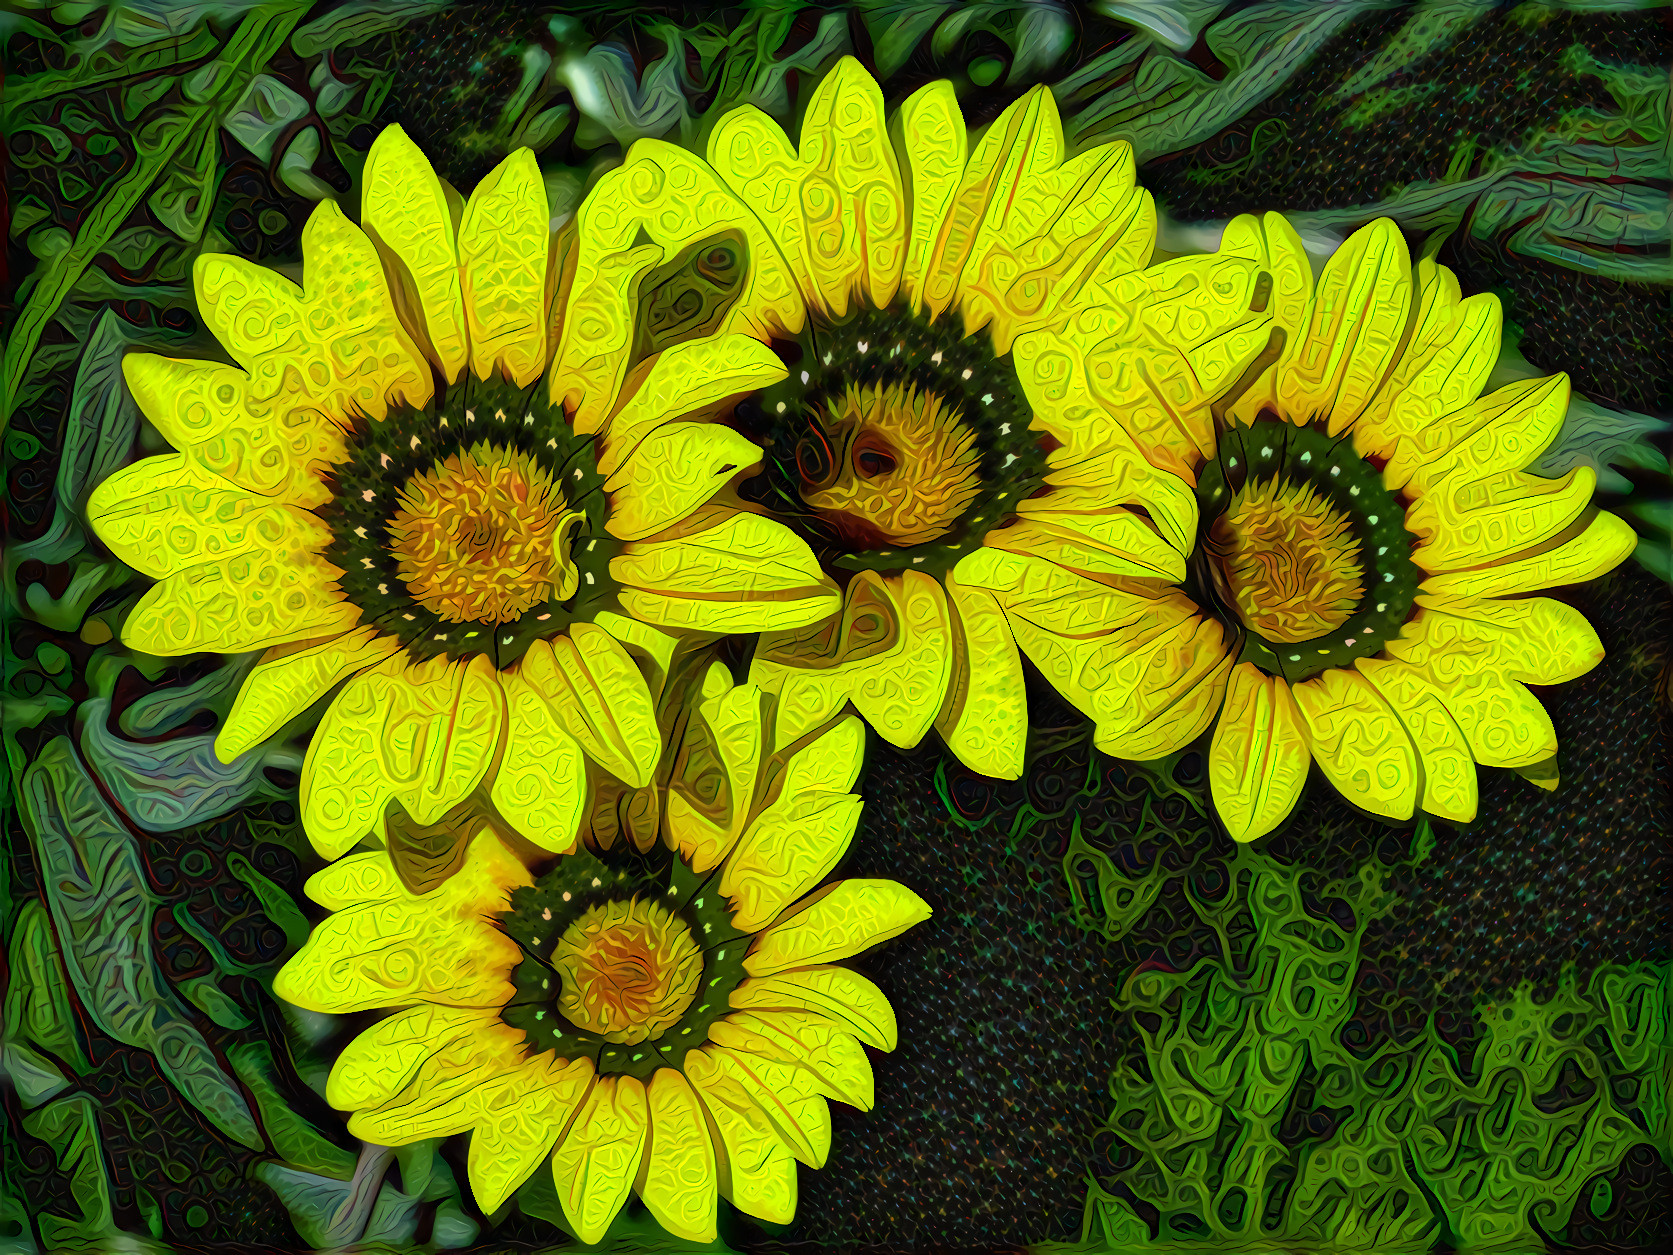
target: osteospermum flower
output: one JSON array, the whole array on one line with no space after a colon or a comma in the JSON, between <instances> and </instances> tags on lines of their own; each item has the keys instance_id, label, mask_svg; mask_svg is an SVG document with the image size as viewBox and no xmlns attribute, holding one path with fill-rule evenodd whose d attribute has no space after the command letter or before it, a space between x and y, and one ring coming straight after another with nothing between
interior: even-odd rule
<instances>
[{"instance_id":1,"label":"osteospermum flower","mask_svg":"<svg viewBox=\"0 0 1673 1255\"><path fill-rule=\"evenodd\" d=\"M1628 525L1591 505L1596 472L1585 466L1552 480L1525 472L1556 436L1569 403L1567 376L1526 380L1480 394L1499 354L1500 309L1493 295L1462 296L1452 273L1426 258L1413 270L1403 237L1387 219L1355 232L1330 259L1316 285L1296 232L1280 215L1234 219L1220 252L1255 260L1271 278L1271 343L1234 388L1213 407L1179 410L1166 425L1123 414L1121 422L1146 460L1177 477L1151 508L1191 518L1197 543L1188 580L1107 586L1066 575L999 598L1016 612L1051 622L1102 615L1129 625L1092 651L1066 651L1048 673L1069 686L1082 668L1105 665L1121 682L1092 703L1103 749L1137 759L1174 751L1214 725L1208 768L1215 805L1235 839L1250 840L1274 829L1296 805L1312 761L1347 800L1372 813L1405 820L1417 809L1460 823L1475 817L1478 764L1525 769L1531 780L1555 788L1556 733L1541 703L1524 685L1562 683L1588 671L1603 655L1597 636L1576 609L1530 592L1593 579L1620 562L1636 543ZM1065 387L1083 393L1095 382L1076 374ZM1002 589L1007 573L996 569L988 586Z\"/></svg>"},{"instance_id":2,"label":"osteospermum flower","mask_svg":"<svg viewBox=\"0 0 1673 1255\"><path fill-rule=\"evenodd\" d=\"M770 750L770 702L754 687L734 688L720 668L694 697L665 811L667 843L647 858L622 845L602 856L578 850L535 876L488 830L474 836L459 874L422 896L406 891L385 851L347 856L308 881L308 895L333 911L277 977L274 989L293 1004L329 1013L397 1009L348 1045L332 1068L326 1094L358 1137L387 1146L470 1131L468 1178L482 1211L492 1213L548 1159L559 1202L579 1239L600 1241L632 1191L673 1235L713 1241L718 1195L764 1221L788 1223L797 1205L797 1161L819 1168L831 1144L828 1098L869 1110L874 1086L863 1044L890 1051L897 1035L891 1006L872 983L838 963L927 919L929 907L892 880L841 880L813 891L848 848L861 806L851 789L863 757L863 730L852 716L824 725L787 752Z\"/></svg>"},{"instance_id":3,"label":"osteospermum flower","mask_svg":"<svg viewBox=\"0 0 1673 1255\"><path fill-rule=\"evenodd\" d=\"M1171 477L1135 456L1113 415L1129 407L1162 417L1206 403L1258 352L1267 335L1259 267L1244 257L1185 258L1142 272L1154 249L1154 212L1149 195L1134 186L1131 148L1111 143L1069 160L1052 93L1040 88L1009 107L972 147L950 83L934 83L913 94L886 126L879 87L853 58L844 58L814 92L796 144L753 106L726 113L711 135L707 164L668 144L641 141L589 202L594 253L581 252L576 291L630 266L635 243L647 238L666 249L720 230L734 232L749 255L750 284L723 328L792 342L789 377L749 402L769 447L773 510L794 523L846 584L842 612L817 626L762 635L750 678L782 696L780 731L790 738L851 702L890 742L911 747L934 725L964 762L996 776L1020 775L1027 724L1020 650L1042 664L1114 622L1091 617L1049 624L1017 617L1003 597L1066 570L1096 579L1182 577L1194 536L1179 516L1134 509L1150 483ZM614 377L631 344L625 333L591 363L604 379ZM1066 398L1063 381L1090 370L1100 382L1095 398ZM1103 673L1086 668L1070 696L1102 691ZM1002 554L1014 582L990 587Z\"/></svg>"},{"instance_id":4,"label":"osteospermum flower","mask_svg":"<svg viewBox=\"0 0 1673 1255\"><path fill-rule=\"evenodd\" d=\"M397 126L376 140L366 163L361 226L324 201L303 232L303 284L233 256L204 254L193 269L200 314L239 367L136 353L123 372L143 412L179 452L146 459L103 482L88 506L97 533L122 560L158 580L125 621L125 643L156 655L265 649L215 741L224 761L266 738L341 684L309 747L300 785L306 832L328 858L383 828L392 807L429 826L474 794L524 836L553 851L571 847L585 800L588 764L636 786L649 780L660 746L646 683L619 640L636 622L718 630L781 629L827 616L837 599L805 544L777 523L726 504L726 487L760 458L757 447L707 420L731 396L782 378L785 368L753 338L703 333L738 295L745 275L728 240L698 241L686 255L655 253L656 285L593 290L585 303L567 300L577 242L572 224L555 232L538 167L526 149L502 162L463 203ZM600 327L638 327L631 370L599 392L585 373L586 345ZM582 386L551 346L568 336ZM553 395L568 390L581 414L569 414Z\"/></svg>"}]
</instances>

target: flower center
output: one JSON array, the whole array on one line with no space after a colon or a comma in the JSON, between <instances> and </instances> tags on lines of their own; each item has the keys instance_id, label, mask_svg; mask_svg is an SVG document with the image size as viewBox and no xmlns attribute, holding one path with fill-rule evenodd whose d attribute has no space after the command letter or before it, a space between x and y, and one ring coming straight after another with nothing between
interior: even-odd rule
<instances>
[{"instance_id":1,"label":"flower center","mask_svg":"<svg viewBox=\"0 0 1673 1255\"><path fill-rule=\"evenodd\" d=\"M514 449L482 443L456 452L408 481L400 496L400 507L389 523L390 550L412 597L447 622L507 623L554 595L563 601L574 593L579 574L567 554L569 539L585 515L567 509L563 496L546 471L528 455Z\"/></svg>"},{"instance_id":2,"label":"flower center","mask_svg":"<svg viewBox=\"0 0 1673 1255\"><path fill-rule=\"evenodd\" d=\"M1324 635L1347 621L1362 596L1358 544L1347 515L1337 510L1309 486L1274 480L1248 483L1235 494L1227 511L1214 520L1210 530L1213 552L1243 622L1270 642L1296 643Z\"/></svg>"},{"instance_id":3,"label":"flower center","mask_svg":"<svg viewBox=\"0 0 1673 1255\"><path fill-rule=\"evenodd\" d=\"M980 454L975 445L975 432L961 424L957 408L936 394L898 382L860 387L850 385L831 408L822 426L827 437L845 452L836 462L836 475L817 490L804 495L805 503L831 522L848 545L877 548L912 546L942 538L980 490Z\"/></svg>"},{"instance_id":4,"label":"flower center","mask_svg":"<svg viewBox=\"0 0 1673 1255\"><path fill-rule=\"evenodd\" d=\"M703 971L703 957L686 924L656 902L615 900L590 908L564 931L552 955L552 966L562 978L561 1011L578 1028L613 1043L633 1045L654 1039L679 1021L696 996Z\"/></svg>"}]
</instances>

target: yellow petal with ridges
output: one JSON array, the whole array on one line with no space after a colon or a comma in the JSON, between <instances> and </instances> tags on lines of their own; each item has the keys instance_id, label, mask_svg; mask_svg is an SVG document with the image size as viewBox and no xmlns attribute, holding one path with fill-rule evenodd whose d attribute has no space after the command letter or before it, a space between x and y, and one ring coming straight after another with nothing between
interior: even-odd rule
<instances>
[{"instance_id":1,"label":"yellow petal with ridges","mask_svg":"<svg viewBox=\"0 0 1673 1255\"><path fill-rule=\"evenodd\" d=\"M247 372L246 398L253 417L261 417L261 404L291 410L312 406L340 420L361 413L380 420L394 400L422 409L433 393L431 374L420 350L399 322L374 244L328 199L317 204L303 231L304 284L300 288L279 273L230 254L203 253L192 268L199 310L209 330Z\"/></svg>"},{"instance_id":2,"label":"yellow petal with ridges","mask_svg":"<svg viewBox=\"0 0 1673 1255\"><path fill-rule=\"evenodd\" d=\"M923 285L938 252L943 225L963 177L968 155L967 131L951 82L939 79L913 92L890 120L890 135L897 154L905 201L910 213L900 289L915 308L922 309L926 303ZM938 284L939 311L951 301L951 291Z\"/></svg>"},{"instance_id":3,"label":"yellow petal with ridges","mask_svg":"<svg viewBox=\"0 0 1673 1255\"><path fill-rule=\"evenodd\" d=\"M1337 791L1365 811L1399 820L1412 818L1418 797L1419 761L1405 728L1369 681L1357 672L1335 669L1295 685L1290 690L1305 726L1315 760Z\"/></svg>"},{"instance_id":4,"label":"yellow petal with ridges","mask_svg":"<svg viewBox=\"0 0 1673 1255\"><path fill-rule=\"evenodd\" d=\"M788 969L838 961L894 937L930 917L932 908L914 893L892 880L852 879L835 883L760 934L743 967L749 976L768 976Z\"/></svg>"},{"instance_id":5,"label":"yellow petal with ridges","mask_svg":"<svg viewBox=\"0 0 1673 1255\"><path fill-rule=\"evenodd\" d=\"M504 694L490 662L480 654L467 663L452 664L440 658L412 666L403 654L353 678L328 710L312 740L303 767L300 797L305 829L322 857L335 858L368 834L383 836L387 803L398 800L418 824L432 824L480 784L497 749L503 721Z\"/></svg>"},{"instance_id":6,"label":"yellow petal with ridges","mask_svg":"<svg viewBox=\"0 0 1673 1255\"><path fill-rule=\"evenodd\" d=\"M716 1023L710 1029L711 1040L719 1045L807 1069L818 1083L818 1093L866 1112L875 1105L874 1079L868 1058L858 1041L819 1014L790 1010L764 1010L759 1013L740 1011Z\"/></svg>"},{"instance_id":7,"label":"yellow petal with ridges","mask_svg":"<svg viewBox=\"0 0 1673 1255\"><path fill-rule=\"evenodd\" d=\"M620 596L624 611L656 626L674 629L723 632L769 631L804 626L836 612L840 599L834 584L823 574L808 545L781 523L747 512L733 515L703 532L663 542L629 542L610 564L611 576L623 586Z\"/></svg>"},{"instance_id":8,"label":"yellow petal with ridges","mask_svg":"<svg viewBox=\"0 0 1673 1255\"><path fill-rule=\"evenodd\" d=\"M1535 462L1557 436L1570 402L1570 385L1565 373L1552 376L1515 381L1474 400L1441 418L1426 414L1413 420L1414 430L1401 439L1384 469L1385 483L1414 497L1446 490L1449 484L1522 469Z\"/></svg>"},{"instance_id":9,"label":"yellow petal with ridges","mask_svg":"<svg viewBox=\"0 0 1673 1255\"><path fill-rule=\"evenodd\" d=\"M1544 707L1522 683L1508 678L1496 669L1459 669L1437 679L1439 668L1396 661L1389 670L1416 691L1430 691L1452 717L1467 740L1474 761L1487 766L1515 768L1544 762L1556 753L1558 745L1555 730Z\"/></svg>"},{"instance_id":10,"label":"yellow petal with ridges","mask_svg":"<svg viewBox=\"0 0 1673 1255\"><path fill-rule=\"evenodd\" d=\"M952 629L951 664L947 690L934 724L951 750L968 768L1001 779L1019 779L1023 769L1027 734L1027 699L1020 653L1001 606L990 591L964 587L949 573L944 579L949 625Z\"/></svg>"},{"instance_id":11,"label":"yellow petal with ridges","mask_svg":"<svg viewBox=\"0 0 1673 1255\"><path fill-rule=\"evenodd\" d=\"M621 540L642 540L681 522L726 486L759 465L762 449L729 428L711 423L674 422L661 426L644 439L604 486L611 495L607 532Z\"/></svg>"},{"instance_id":12,"label":"yellow petal with ridges","mask_svg":"<svg viewBox=\"0 0 1673 1255\"><path fill-rule=\"evenodd\" d=\"M1415 746L1422 765L1422 792L1419 804L1424 812L1455 822L1466 823L1474 819L1478 805L1477 773L1467 738L1431 687L1417 682L1410 668L1385 659L1361 659L1354 664L1399 718Z\"/></svg>"},{"instance_id":13,"label":"yellow petal with ridges","mask_svg":"<svg viewBox=\"0 0 1673 1255\"><path fill-rule=\"evenodd\" d=\"M329 864L306 881L304 891L311 900L332 912L348 907L397 900L407 893L399 875L386 853L380 849L347 856Z\"/></svg>"},{"instance_id":14,"label":"yellow petal with ridges","mask_svg":"<svg viewBox=\"0 0 1673 1255\"><path fill-rule=\"evenodd\" d=\"M713 1056L715 1048L704 1046L687 1054L684 1073L721 1140L715 1145L718 1188L735 1207L749 1215L775 1224L788 1224L794 1217L797 1199L797 1175L794 1157L771 1122L743 1089L722 1070Z\"/></svg>"},{"instance_id":15,"label":"yellow petal with ridges","mask_svg":"<svg viewBox=\"0 0 1673 1255\"><path fill-rule=\"evenodd\" d=\"M413 1080L422 1064L432 1056L446 1051L472 1036L490 1010L422 1005L390 1014L354 1038L338 1056L331 1069L326 1090L326 1101L339 1110L354 1111L378 1106L396 1095Z\"/></svg>"},{"instance_id":16,"label":"yellow petal with ridges","mask_svg":"<svg viewBox=\"0 0 1673 1255\"><path fill-rule=\"evenodd\" d=\"M1525 556L1527 551L1556 538L1589 508L1596 483L1596 470L1581 464L1559 479L1547 479L1519 471L1504 471L1474 479L1455 474L1418 499L1407 512L1406 527L1421 539L1412 551L1412 560L1427 573L1436 574L1488 565Z\"/></svg>"},{"instance_id":17,"label":"yellow petal with ridges","mask_svg":"<svg viewBox=\"0 0 1673 1255\"><path fill-rule=\"evenodd\" d=\"M341 636L321 642L269 650L247 677L215 740L215 755L226 764L278 731L337 684L368 667L387 659L400 648L398 640L367 627L358 627Z\"/></svg>"},{"instance_id":18,"label":"yellow petal with ridges","mask_svg":"<svg viewBox=\"0 0 1673 1255\"><path fill-rule=\"evenodd\" d=\"M715 1151L701 1104L683 1076L672 1068L659 1068L646 1087L651 1132L642 1172L641 1199L658 1223L672 1235L685 1241L711 1242L715 1239L718 1190Z\"/></svg>"},{"instance_id":19,"label":"yellow petal with ridges","mask_svg":"<svg viewBox=\"0 0 1673 1255\"><path fill-rule=\"evenodd\" d=\"M1278 364L1285 348L1295 345L1301 339L1314 289L1312 269L1297 231L1281 213L1269 212L1262 215L1238 215L1225 227L1218 255L1250 259L1267 278L1260 289L1265 295L1264 311L1270 319L1265 345L1228 396L1227 414L1231 420L1246 426L1254 424L1263 409L1277 408L1276 383Z\"/></svg>"},{"instance_id":20,"label":"yellow petal with ridges","mask_svg":"<svg viewBox=\"0 0 1673 1255\"><path fill-rule=\"evenodd\" d=\"M170 575L147 591L127 616L121 638L128 647L158 656L175 656L203 651L236 653L344 633L358 625L360 613L335 586L341 570L311 552L251 551L211 560Z\"/></svg>"},{"instance_id":21,"label":"yellow petal with ridges","mask_svg":"<svg viewBox=\"0 0 1673 1255\"><path fill-rule=\"evenodd\" d=\"M1631 526L1614 514L1599 511L1571 538L1549 548L1537 549L1529 556L1505 560L1491 565L1429 576L1422 585L1423 591L1462 596L1504 596L1587 582L1613 569L1632 553L1639 540Z\"/></svg>"},{"instance_id":22,"label":"yellow petal with ridges","mask_svg":"<svg viewBox=\"0 0 1673 1255\"><path fill-rule=\"evenodd\" d=\"M768 387L787 376L786 366L767 345L743 335L724 335L673 345L655 356L646 368L643 380L623 398L619 409L608 415L601 413L595 426L583 426L584 416L577 416L577 430L584 433L603 428L599 473L613 477L644 440L665 425L682 418L700 419L729 407L738 396Z\"/></svg>"},{"instance_id":23,"label":"yellow petal with ridges","mask_svg":"<svg viewBox=\"0 0 1673 1255\"><path fill-rule=\"evenodd\" d=\"M455 228L447 196L428 159L398 124L385 127L371 145L362 174L362 226L402 276L396 294L412 303L404 312L422 333L421 338L447 383L456 382L470 353Z\"/></svg>"},{"instance_id":24,"label":"yellow petal with ridges","mask_svg":"<svg viewBox=\"0 0 1673 1255\"><path fill-rule=\"evenodd\" d=\"M818 1076L798 1065L731 1048L712 1040L704 1052L715 1062L719 1074L735 1084L769 1119L776 1133L797 1159L813 1168L823 1167L829 1152L831 1136L830 1114Z\"/></svg>"},{"instance_id":25,"label":"yellow petal with ridges","mask_svg":"<svg viewBox=\"0 0 1673 1255\"><path fill-rule=\"evenodd\" d=\"M1095 579L1102 577L1164 580L1182 584L1186 577L1185 557L1138 515L1118 505L1105 515L1031 512L1014 524L989 531L983 545L1048 561L1067 570Z\"/></svg>"},{"instance_id":26,"label":"yellow petal with ridges","mask_svg":"<svg viewBox=\"0 0 1673 1255\"><path fill-rule=\"evenodd\" d=\"M1384 217L1354 232L1329 259L1317 283L1302 334L1288 345L1275 375L1275 397L1280 415L1298 424L1324 418L1333 437L1347 430L1375 398L1395 365L1414 298L1410 256L1404 239L1391 220Z\"/></svg>"},{"instance_id":27,"label":"yellow petal with ridges","mask_svg":"<svg viewBox=\"0 0 1673 1255\"><path fill-rule=\"evenodd\" d=\"M1425 592L1416 599L1417 610L1398 638L1388 643L1386 652L1393 657L1431 672L1431 678L1444 685L1450 677L1491 669L1515 680L1544 685L1562 684L1588 672L1601 660L1605 652L1594 630L1578 610L1554 599L1534 597L1511 600L1469 598Z\"/></svg>"},{"instance_id":28,"label":"yellow petal with ridges","mask_svg":"<svg viewBox=\"0 0 1673 1255\"><path fill-rule=\"evenodd\" d=\"M549 211L543 180L532 150L521 148L509 155L477 185L467 203L457 239L466 323L469 330L471 371L485 381L496 368L521 388L539 379L547 364L546 294L550 234Z\"/></svg>"},{"instance_id":29,"label":"yellow petal with ridges","mask_svg":"<svg viewBox=\"0 0 1673 1255\"><path fill-rule=\"evenodd\" d=\"M1287 818L1298 802L1307 778L1311 757L1306 730L1287 683L1260 671L1252 663L1239 663L1231 672L1223 706L1209 750L1208 775L1216 810L1234 841L1250 842L1269 833Z\"/></svg>"},{"instance_id":30,"label":"yellow petal with ridges","mask_svg":"<svg viewBox=\"0 0 1673 1255\"><path fill-rule=\"evenodd\" d=\"M490 1216L539 1168L576 1111L593 1090L595 1071L591 1060L579 1059L566 1063L554 1060L542 1084L525 1088L507 1088L485 1095L471 1137L466 1173L479 1210Z\"/></svg>"},{"instance_id":31,"label":"yellow petal with ridges","mask_svg":"<svg viewBox=\"0 0 1673 1255\"><path fill-rule=\"evenodd\" d=\"M649 1127L649 1113L643 1084L634 1077L600 1077L552 1158L552 1170L560 1204L576 1237L584 1244L595 1244L601 1240L629 1196L644 1155Z\"/></svg>"},{"instance_id":32,"label":"yellow petal with ridges","mask_svg":"<svg viewBox=\"0 0 1673 1255\"><path fill-rule=\"evenodd\" d=\"M542 656L550 669L551 648L543 641L532 644L518 669L500 675L506 702L506 741L504 753L491 785L489 798L502 817L517 831L540 848L562 855L573 851L588 804L586 755L564 726L573 715L566 708L573 699L567 690L530 677L538 675Z\"/></svg>"},{"instance_id":33,"label":"yellow petal with ridges","mask_svg":"<svg viewBox=\"0 0 1673 1255\"><path fill-rule=\"evenodd\" d=\"M627 649L595 624L576 623L566 636L554 637L546 647L533 647L526 653L521 671L525 679L551 701L556 721L580 745L589 758L632 787L648 785L659 761L661 745L652 698L643 676Z\"/></svg>"},{"instance_id":34,"label":"yellow petal with ridges","mask_svg":"<svg viewBox=\"0 0 1673 1255\"><path fill-rule=\"evenodd\" d=\"M730 1004L734 1009L764 1012L778 1010L804 1011L820 1015L837 1028L882 1051L893 1051L897 1041L897 1021L887 997L868 979L848 969L835 966L813 966L745 980L730 995Z\"/></svg>"},{"instance_id":35,"label":"yellow petal with ridges","mask_svg":"<svg viewBox=\"0 0 1673 1255\"><path fill-rule=\"evenodd\" d=\"M583 432L596 430L619 394L632 362L640 282L656 265L672 261L704 241L731 233L742 238L746 251L743 291L712 334L743 333L763 341L800 332L806 313L789 266L758 217L726 188L708 165L678 145L645 138L631 146L625 162L599 180L577 213L579 244L570 301L551 378L553 402L562 402ZM650 248L637 244L642 232Z\"/></svg>"},{"instance_id":36,"label":"yellow petal with ridges","mask_svg":"<svg viewBox=\"0 0 1673 1255\"><path fill-rule=\"evenodd\" d=\"M801 121L799 152L770 117L749 104L729 111L712 132L707 149L708 161L737 195L757 213L792 266L807 305L841 318L856 299L869 308L887 308L897 290L903 261L906 227L900 175L885 125L881 89L856 59L845 55L818 83Z\"/></svg>"},{"instance_id":37,"label":"yellow petal with ridges","mask_svg":"<svg viewBox=\"0 0 1673 1255\"><path fill-rule=\"evenodd\" d=\"M1193 629L1152 653L1146 679L1135 692L1139 720L1122 732L1104 731L1094 741L1105 753L1138 762L1160 759L1190 744L1212 724L1222 705L1233 662L1219 624L1205 617ZM1195 665L1199 654L1219 660L1206 668Z\"/></svg>"},{"instance_id":38,"label":"yellow petal with ridges","mask_svg":"<svg viewBox=\"0 0 1673 1255\"><path fill-rule=\"evenodd\" d=\"M286 963L275 980L275 992L299 1007L334 1014L427 1002L460 1007L499 1008L514 993L506 977L522 953L516 943L493 926L490 916L505 909L512 889L532 883L525 867L486 829L472 839L462 868L440 886L419 896L402 889L393 896L336 911L316 926L304 948Z\"/></svg>"},{"instance_id":39,"label":"yellow petal with ridges","mask_svg":"<svg viewBox=\"0 0 1673 1255\"><path fill-rule=\"evenodd\" d=\"M763 694L754 684L732 687L729 673L725 680L727 688L700 703L696 718L703 722L723 776L724 813L716 819L713 800L701 780L693 784L682 777L683 756L677 754L665 805L666 832L684 860L698 873L708 872L728 854L741 834L753 802L765 738L764 729Z\"/></svg>"}]
</instances>

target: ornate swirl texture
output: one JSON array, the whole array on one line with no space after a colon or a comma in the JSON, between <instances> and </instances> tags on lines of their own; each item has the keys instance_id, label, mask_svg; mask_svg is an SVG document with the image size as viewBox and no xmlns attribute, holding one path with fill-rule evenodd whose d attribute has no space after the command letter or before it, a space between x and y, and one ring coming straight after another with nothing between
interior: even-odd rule
<instances>
[{"instance_id":1,"label":"ornate swirl texture","mask_svg":"<svg viewBox=\"0 0 1673 1255\"><path fill-rule=\"evenodd\" d=\"M534 154L519 149L492 171L462 205L399 127L388 127L371 148L359 227L324 200L303 231L303 284L224 253L200 256L193 274L202 318L239 366L133 353L122 371L143 412L178 452L144 459L104 480L87 508L98 537L123 561L158 581L125 622L125 644L158 655L265 649L215 742L223 763L254 747L341 684L309 748L300 786L306 832L322 855L335 858L368 834L385 837L392 814L424 827L469 801L554 853L574 848L594 768L639 787L652 776L660 746L646 682L619 638L632 622L715 631L786 630L827 617L839 603L807 545L784 526L734 505L729 486L761 459L756 445L708 421L731 396L782 379L784 365L757 340L733 333L681 340L677 323L634 360L631 387L591 369L593 324L639 297L643 270L573 292L578 260L595 252L583 224L554 228ZM642 246L634 256L659 277L647 308L723 305L737 259L733 237L696 241L686 256Z\"/></svg>"},{"instance_id":2,"label":"ornate swirl texture","mask_svg":"<svg viewBox=\"0 0 1673 1255\"><path fill-rule=\"evenodd\" d=\"M1123 702L1134 675L1121 661L1131 599L1081 596L1046 621L1021 605L1026 589L1057 579L1104 588L1135 580L1182 579L1194 536L1194 502L1172 463L1147 461L1115 415L1131 410L1157 426L1210 404L1266 345L1271 318L1261 264L1236 254L1181 259L1150 269L1156 217L1125 142L1103 145L1070 159L1052 93L1036 88L1010 107L972 144L949 82L921 88L886 122L880 89L856 59L846 56L817 86L794 144L768 115L749 105L726 113L712 132L705 164L669 145L641 143L599 187L588 208L610 220L608 248L584 267L629 267L638 233L667 248L724 227L750 240L758 272L727 326L801 344L788 376L751 400L775 493L765 504L793 523L846 584L841 612L818 625L763 633L749 678L781 699L777 734L789 741L850 703L893 745L914 747L933 726L964 763L995 777L1020 775L1026 731L1023 653L1079 704ZM1065 402L1068 380L1091 373L1101 393ZM1089 661L1065 669L1057 660L1075 652Z\"/></svg>"},{"instance_id":3,"label":"ornate swirl texture","mask_svg":"<svg viewBox=\"0 0 1673 1255\"><path fill-rule=\"evenodd\" d=\"M429 893L409 892L385 850L347 856L311 878L306 892L331 912L276 978L275 991L297 1006L330 1013L391 1009L341 1053L329 1077L327 1100L351 1114L349 1132L375 1144L396 1145L470 1131L469 1181L483 1213L493 1213L547 1161L558 1199L575 1235L595 1244L634 1191L666 1230L689 1241L714 1241L718 1196L770 1223L789 1223L797 1205L797 1163L822 1167L831 1146L829 1099L870 1110L874 1081L863 1046L895 1048L895 1014L877 987L839 963L928 919L930 907L893 880L840 880L817 889L852 842L861 802L851 791L864 753L859 720L843 716L781 752L771 749L772 699L753 686L736 687L717 663L694 691L674 745L661 845L647 855L624 843L600 854L577 849L537 876L488 828L471 838L461 870Z\"/></svg>"}]
</instances>

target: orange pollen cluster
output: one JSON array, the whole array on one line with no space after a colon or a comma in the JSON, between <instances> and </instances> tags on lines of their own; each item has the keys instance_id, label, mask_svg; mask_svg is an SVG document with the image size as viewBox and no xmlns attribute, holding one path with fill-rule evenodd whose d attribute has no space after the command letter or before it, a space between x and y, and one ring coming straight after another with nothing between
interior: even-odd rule
<instances>
[{"instance_id":1,"label":"orange pollen cluster","mask_svg":"<svg viewBox=\"0 0 1673 1255\"><path fill-rule=\"evenodd\" d=\"M564 599L573 594L578 576L567 552L570 537L584 516L567 510L563 494L544 469L525 453L484 443L455 454L408 480L388 529L400 576L417 602L447 622L507 623L554 596Z\"/></svg>"},{"instance_id":2,"label":"orange pollen cluster","mask_svg":"<svg viewBox=\"0 0 1673 1255\"><path fill-rule=\"evenodd\" d=\"M615 900L590 909L566 929L555 948L551 964L563 980L559 1009L577 1027L610 1042L630 1045L652 1040L677 1023L696 997L703 970L703 955L685 923L656 902Z\"/></svg>"},{"instance_id":3,"label":"orange pollen cluster","mask_svg":"<svg viewBox=\"0 0 1673 1255\"><path fill-rule=\"evenodd\" d=\"M980 490L980 452L975 443L975 433L961 421L959 412L936 394L902 384L850 387L831 413L825 426L841 437L846 456L838 464L834 481L803 497L809 505L831 521L851 542L904 547L930 542L946 534Z\"/></svg>"},{"instance_id":4,"label":"orange pollen cluster","mask_svg":"<svg viewBox=\"0 0 1673 1255\"><path fill-rule=\"evenodd\" d=\"M1287 485L1274 480L1245 486L1211 528L1211 549L1230 597L1245 624L1270 642L1293 643L1311 640L1335 629L1348 619L1363 596L1358 545L1348 517L1306 485Z\"/></svg>"}]
</instances>

